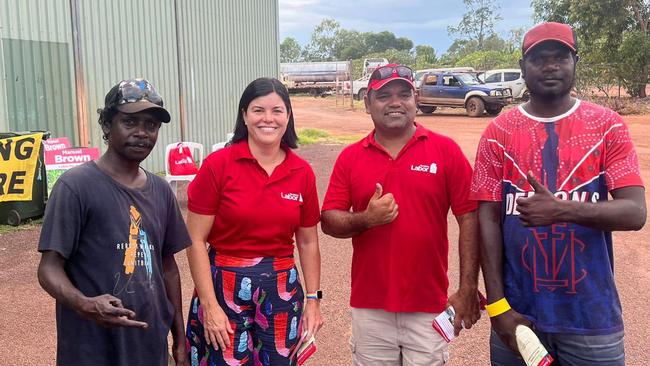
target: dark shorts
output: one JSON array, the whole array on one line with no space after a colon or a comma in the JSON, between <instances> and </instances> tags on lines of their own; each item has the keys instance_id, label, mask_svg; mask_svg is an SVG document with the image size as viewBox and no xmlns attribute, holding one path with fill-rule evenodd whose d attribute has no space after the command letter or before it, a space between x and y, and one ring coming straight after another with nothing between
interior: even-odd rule
<instances>
[{"instance_id":1,"label":"dark shorts","mask_svg":"<svg viewBox=\"0 0 650 366\"><path fill-rule=\"evenodd\" d=\"M304 295L293 258L240 258L217 255L211 250L210 255L213 283L218 302L228 317L235 332L230 339L231 346L224 352L207 345L202 324L203 314L198 296L195 292L191 300L186 334L191 365L268 365L279 366L296 364L291 356L299 338Z\"/></svg>"},{"instance_id":2,"label":"dark shorts","mask_svg":"<svg viewBox=\"0 0 650 366\"><path fill-rule=\"evenodd\" d=\"M546 333L535 331L540 340L554 359L553 366L625 366L624 341L624 331L606 335L589 336L572 334ZM493 330L490 337L491 366L526 366L522 358L510 350L501 340Z\"/></svg>"}]
</instances>

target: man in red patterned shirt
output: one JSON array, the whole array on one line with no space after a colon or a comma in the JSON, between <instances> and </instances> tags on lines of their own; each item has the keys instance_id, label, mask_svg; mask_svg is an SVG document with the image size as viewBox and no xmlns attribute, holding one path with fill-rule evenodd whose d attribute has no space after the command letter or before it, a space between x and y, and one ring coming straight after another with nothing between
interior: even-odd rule
<instances>
[{"instance_id":1,"label":"man in red patterned shirt","mask_svg":"<svg viewBox=\"0 0 650 366\"><path fill-rule=\"evenodd\" d=\"M517 350L515 328L520 324L531 326L552 357L562 365L624 365L623 326L620 303L613 276L612 230L639 230L646 221L646 204L637 157L627 128L618 114L606 108L571 97L578 57L576 37L570 25L556 23L542 23L531 29L524 37L520 66L531 96L530 101L498 117L488 126L479 143L470 197L479 201L482 264L488 299L488 311L492 322L491 351L492 365L524 365Z\"/></svg>"}]
</instances>

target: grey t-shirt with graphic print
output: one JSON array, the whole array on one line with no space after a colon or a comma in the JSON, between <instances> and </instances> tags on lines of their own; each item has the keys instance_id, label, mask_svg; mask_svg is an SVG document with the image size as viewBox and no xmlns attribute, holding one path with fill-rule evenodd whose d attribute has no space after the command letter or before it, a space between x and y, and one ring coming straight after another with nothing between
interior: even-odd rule
<instances>
[{"instance_id":1,"label":"grey t-shirt with graphic print","mask_svg":"<svg viewBox=\"0 0 650 366\"><path fill-rule=\"evenodd\" d=\"M56 251L66 259L65 270L73 285L88 297L110 294L120 299L125 307L134 311L138 320L148 323L148 329L124 328L107 329L81 316L73 310L60 304L56 303L57 335L57 365L166 365L168 355L167 336L173 320L173 307L167 297L163 279L162 259L187 247L191 242L175 198L168 184L162 179L148 172L146 185L139 189L131 189L120 184L98 168L93 161L67 171L57 180L47 204L38 251Z\"/></svg>"}]
</instances>

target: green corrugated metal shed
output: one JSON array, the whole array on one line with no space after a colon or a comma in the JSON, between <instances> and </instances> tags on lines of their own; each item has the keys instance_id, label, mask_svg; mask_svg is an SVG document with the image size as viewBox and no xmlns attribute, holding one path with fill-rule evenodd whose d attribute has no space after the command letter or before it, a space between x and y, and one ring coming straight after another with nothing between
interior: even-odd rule
<instances>
[{"instance_id":1,"label":"green corrugated metal shed","mask_svg":"<svg viewBox=\"0 0 650 366\"><path fill-rule=\"evenodd\" d=\"M233 129L239 96L248 82L259 76L277 76L279 68L278 0L139 0L0 0L0 70L4 78L0 85L0 130L48 129L56 136L68 136L79 145L88 139L90 146L104 147L97 119L96 109L102 105L105 92L119 80L132 77L144 77L152 81L162 95L173 119L171 123L162 127L156 149L144 164L157 172L164 170L164 149L166 144L184 139L203 143L208 154L212 144L224 140L225 134ZM75 44L79 55L75 65ZM181 132L181 119L185 128Z\"/></svg>"},{"instance_id":2,"label":"green corrugated metal shed","mask_svg":"<svg viewBox=\"0 0 650 366\"><path fill-rule=\"evenodd\" d=\"M2 78L0 85L0 131L18 131L48 129L76 140L74 102L72 51L69 45L71 40L70 13L68 2L59 0L47 0L43 1L31 0L0 0L0 71Z\"/></svg>"}]
</instances>

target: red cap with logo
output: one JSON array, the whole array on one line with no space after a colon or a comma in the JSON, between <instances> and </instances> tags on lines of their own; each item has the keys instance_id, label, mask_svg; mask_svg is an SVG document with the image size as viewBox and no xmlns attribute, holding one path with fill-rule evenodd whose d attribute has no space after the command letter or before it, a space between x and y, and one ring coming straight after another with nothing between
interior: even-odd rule
<instances>
[{"instance_id":1,"label":"red cap with logo","mask_svg":"<svg viewBox=\"0 0 650 366\"><path fill-rule=\"evenodd\" d=\"M525 55L536 46L546 41L556 41L562 43L574 52L577 52L577 39L572 27L566 24L553 22L544 22L546 23L541 23L532 28L525 34L522 46L522 54Z\"/></svg>"},{"instance_id":2,"label":"red cap with logo","mask_svg":"<svg viewBox=\"0 0 650 366\"><path fill-rule=\"evenodd\" d=\"M402 80L406 82L414 89L415 89L413 82L413 71L408 67L397 64L387 64L379 67L372 73L369 79L368 88L372 90L378 90L390 82L396 80Z\"/></svg>"}]
</instances>

